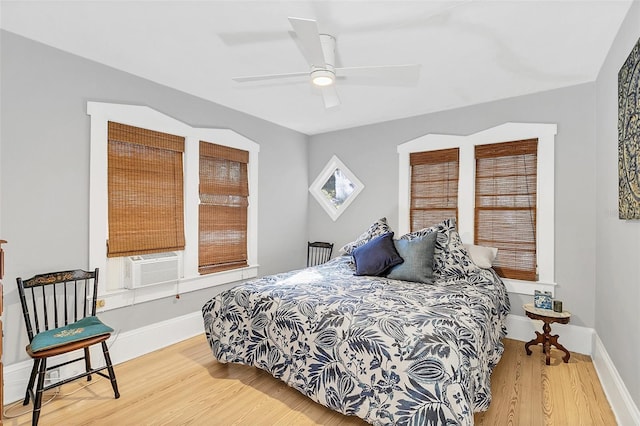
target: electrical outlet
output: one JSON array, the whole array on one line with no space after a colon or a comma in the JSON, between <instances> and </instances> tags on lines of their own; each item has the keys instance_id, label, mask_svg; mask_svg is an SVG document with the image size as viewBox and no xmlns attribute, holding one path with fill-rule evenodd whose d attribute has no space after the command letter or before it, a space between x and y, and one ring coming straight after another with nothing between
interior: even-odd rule
<instances>
[{"instance_id":1,"label":"electrical outlet","mask_svg":"<svg viewBox=\"0 0 640 426\"><path fill-rule=\"evenodd\" d=\"M60 373L58 369L54 369L49 371L46 373L46 380L50 383L52 383L58 381L60 378Z\"/></svg>"},{"instance_id":2,"label":"electrical outlet","mask_svg":"<svg viewBox=\"0 0 640 426\"><path fill-rule=\"evenodd\" d=\"M101 308L105 307L106 303L107 302L103 299L98 299L96 303L97 308Z\"/></svg>"}]
</instances>

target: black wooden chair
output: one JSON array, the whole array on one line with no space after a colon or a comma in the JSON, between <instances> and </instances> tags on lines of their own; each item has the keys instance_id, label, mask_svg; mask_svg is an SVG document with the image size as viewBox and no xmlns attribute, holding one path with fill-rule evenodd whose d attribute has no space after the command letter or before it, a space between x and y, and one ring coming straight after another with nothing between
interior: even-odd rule
<instances>
[{"instance_id":1,"label":"black wooden chair","mask_svg":"<svg viewBox=\"0 0 640 426\"><path fill-rule=\"evenodd\" d=\"M326 262L330 260L333 248L333 243L321 242L308 242L307 263L307 267L318 265Z\"/></svg>"},{"instance_id":2,"label":"black wooden chair","mask_svg":"<svg viewBox=\"0 0 640 426\"><path fill-rule=\"evenodd\" d=\"M98 269L91 271L76 270L41 274L26 280L17 277L17 284L29 341L26 351L34 361L23 404L27 405L31 397L33 405L32 425L37 425L40 413L43 392L80 378L86 377L89 382L92 374L97 374L110 380L116 399L120 396L106 341L114 330L104 324L95 316L98 284ZM46 372L79 361L84 361L84 372L45 386ZM92 368L89 347L101 343L106 365L99 368ZM68 355L63 361L55 365L47 366L48 358L65 354L82 349L82 356L70 360ZM108 370L108 375L101 371ZM74 353L71 357L79 355Z\"/></svg>"}]
</instances>

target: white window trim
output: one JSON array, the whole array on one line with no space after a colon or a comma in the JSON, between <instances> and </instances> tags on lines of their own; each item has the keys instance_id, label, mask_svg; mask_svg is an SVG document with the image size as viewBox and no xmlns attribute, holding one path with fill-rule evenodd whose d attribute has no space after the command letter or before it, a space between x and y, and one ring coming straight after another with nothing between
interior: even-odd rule
<instances>
[{"instance_id":1,"label":"white window trim","mask_svg":"<svg viewBox=\"0 0 640 426\"><path fill-rule=\"evenodd\" d=\"M364 188L364 185L347 167L335 154L332 157L309 188L309 190L314 197L334 222L342 214L355 199ZM344 202L344 203L337 207L330 202L322 191L324 185L332 174L333 175L336 169L340 169L344 174L354 185L354 190Z\"/></svg>"},{"instance_id":2,"label":"white window trim","mask_svg":"<svg viewBox=\"0 0 640 426\"><path fill-rule=\"evenodd\" d=\"M180 294L255 277L258 269L257 259L258 155L260 145L229 129L195 128L146 106L91 102L87 103L87 114L91 116L90 188L89 264L91 268L100 267L98 297L104 301L102 311ZM181 252L183 269L180 279L176 283L161 284L138 289L125 289L120 277L109 276L106 242L108 237L108 184L107 155L108 121L116 122L185 137L184 174L185 250ZM248 175L249 185L249 198L247 232L247 245L248 267L203 275L198 274L198 262L199 144L200 140L249 151ZM109 286L110 281L118 283L115 287Z\"/></svg>"},{"instance_id":3,"label":"white window trim","mask_svg":"<svg viewBox=\"0 0 640 426\"><path fill-rule=\"evenodd\" d=\"M507 123L467 136L456 135L429 134L407 142L398 146L399 160L399 231L402 235L410 230L410 196L411 172L409 158L411 153L459 147L458 229L464 243L473 243L474 230L475 146L536 138L538 139L537 169L537 247L538 281L533 282L510 279L503 279L509 292L522 294L533 295L534 290L549 291L554 295L556 286L554 268L555 249L554 214L554 190L555 172L554 161L556 124L534 123Z\"/></svg>"}]
</instances>

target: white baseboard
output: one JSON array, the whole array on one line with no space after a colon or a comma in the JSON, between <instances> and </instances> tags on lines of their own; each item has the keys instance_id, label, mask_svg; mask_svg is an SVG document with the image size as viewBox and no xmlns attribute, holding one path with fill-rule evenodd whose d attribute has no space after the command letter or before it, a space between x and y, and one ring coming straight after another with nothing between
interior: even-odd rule
<instances>
[{"instance_id":1,"label":"white baseboard","mask_svg":"<svg viewBox=\"0 0 640 426\"><path fill-rule=\"evenodd\" d=\"M109 341L109 351L114 364L118 364L179 342L195 336L204 333L204 326L202 313L199 311L182 316L118 334L112 337L113 342Z\"/></svg>"},{"instance_id":2,"label":"white baseboard","mask_svg":"<svg viewBox=\"0 0 640 426\"><path fill-rule=\"evenodd\" d=\"M634 402L598 335L596 334L594 340L594 345L592 359L601 384L617 420L618 425L623 426L640 425L640 411Z\"/></svg>"},{"instance_id":3,"label":"white baseboard","mask_svg":"<svg viewBox=\"0 0 640 426\"><path fill-rule=\"evenodd\" d=\"M204 332L203 321L201 311L196 312L136 329L120 333L115 332L108 341L110 355L114 365L124 362L195 336ZM4 371L4 405L24 398L26 389L33 362L28 360L5 366ZM72 364L62 368L60 372L60 378L68 377L80 371L81 363ZM96 366L103 365L102 352L98 345L92 348L91 357L93 362ZM63 360L62 356L57 360Z\"/></svg>"}]
</instances>

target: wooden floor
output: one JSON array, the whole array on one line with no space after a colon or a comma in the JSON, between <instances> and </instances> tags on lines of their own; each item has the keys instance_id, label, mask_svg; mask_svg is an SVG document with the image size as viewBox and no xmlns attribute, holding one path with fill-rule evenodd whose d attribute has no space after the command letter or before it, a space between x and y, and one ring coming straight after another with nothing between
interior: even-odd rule
<instances>
[{"instance_id":1,"label":"wooden floor","mask_svg":"<svg viewBox=\"0 0 640 426\"><path fill-rule=\"evenodd\" d=\"M39 425L313 425L363 425L363 420L341 415L317 404L263 371L248 366L219 364L215 361L203 336L199 336L164 349L116 366L121 398L115 401L108 379L99 378L86 387L83 381L71 383L61 387L58 394L43 409ZM492 377L493 400L489 411L475 415L475 425L615 425L615 420L589 357L573 353L568 364L562 362L559 351L552 350L551 366L546 366L540 348L533 348L532 356L525 356L523 342L505 339L506 350ZM30 409L19 404L5 407L4 425L27 425L31 420ZM12 418L8 418L25 411L29 412Z\"/></svg>"}]
</instances>

